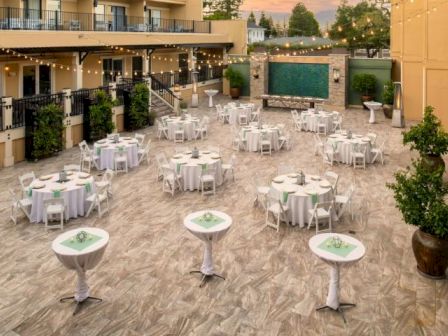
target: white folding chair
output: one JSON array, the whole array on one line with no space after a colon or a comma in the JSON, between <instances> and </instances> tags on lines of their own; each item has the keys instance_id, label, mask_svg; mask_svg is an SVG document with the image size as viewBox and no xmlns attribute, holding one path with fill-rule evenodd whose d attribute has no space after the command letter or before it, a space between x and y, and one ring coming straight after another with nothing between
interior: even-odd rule
<instances>
[{"instance_id":1,"label":"white folding chair","mask_svg":"<svg viewBox=\"0 0 448 336\"><path fill-rule=\"evenodd\" d=\"M169 163L166 156L164 152L160 152L155 155L157 164L157 180L161 179L159 178L162 177L163 177L163 167L169 167Z\"/></svg>"},{"instance_id":2,"label":"white folding chair","mask_svg":"<svg viewBox=\"0 0 448 336\"><path fill-rule=\"evenodd\" d=\"M139 166L143 161L145 159L146 159L148 166L150 163L150 158L149 153L151 144L151 140L149 140L147 144L146 144L144 148L143 147L139 147L138 152L138 158Z\"/></svg>"},{"instance_id":3,"label":"white folding chair","mask_svg":"<svg viewBox=\"0 0 448 336\"><path fill-rule=\"evenodd\" d=\"M27 194L27 192L32 183L36 178L36 177L33 171L32 172L24 174L20 176L19 177L19 182L21 186L22 194L22 198L25 198Z\"/></svg>"},{"instance_id":4,"label":"white folding chair","mask_svg":"<svg viewBox=\"0 0 448 336\"><path fill-rule=\"evenodd\" d=\"M99 188L105 187L107 188L108 196L113 196L112 183L112 182L114 175L114 171L110 169L106 169L104 172L100 181L95 182L96 187Z\"/></svg>"},{"instance_id":5,"label":"white folding chair","mask_svg":"<svg viewBox=\"0 0 448 336\"><path fill-rule=\"evenodd\" d=\"M355 189L354 183L350 185L350 186L344 194L335 196L334 205L338 221L340 219L345 212L348 206L349 211L353 220L354 215L352 209L352 199Z\"/></svg>"},{"instance_id":6,"label":"white folding chair","mask_svg":"<svg viewBox=\"0 0 448 336\"><path fill-rule=\"evenodd\" d=\"M18 210L21 210L25 215L28 219L30 221L31 221L30 210L31 212L32 201L31 199L26 197L22 199L18 199L15 193L12 189L8 189L11 196L12 201L11 204L11 210L10 219L14 222L12 223L17 224L17 215Z\"/></svg>"},{"instance_id":7,"label":"white folding chair","mask_svg":"<svg viewBox=\"0 0 448 336\"><path fill-rule=\"evenodd\" d=\"M205 123L202 121L195 127L194 132L194 137L196 141L199 137L202 141L207 136L208 128L207 123Z\"/></svg>"},{"instance_id":8,"label":"white folding chair","mask_svg":"<svg viewBox=\"0 0 448 336\"><path fill-rule=\"evenodd\" d=\"M328 118L330 117L324 116L319 116L318 121L317 128L318 134L322 134L327 135L328 131Z\"/></svg>"},{"instance_id":9,"label":"white folding chair","mask_svg":"<svg viewBox=\"0 0 448 336\"><path fill-rule=\"evenodd\" d=\"M174 138L174 142L177 143L183 143L185 140L185 132L182 124L175 124Z\"/></svg>"},{"instance_id":10,"label":"white folding chair","mask_svg":"<svg viewBox=\"0 0 448 336\"><path fill-rule=\"evenodd\" d=\"M119 149L117 148L114 152L114 170L116 173L123 172L128 173L128 168L127 151L124 149Z\"/></svg>"},{"instance_id":11,"label":"white folding chair","mask_svg":"<svg viewBox=\"0 0 448 336\"><path fill-rule=\"evenodd\" d=\"M337 187L339 179L339 175L336 173L332 171L326 171L324 175L324 177L328 179L332 186L332 188L335 195L337 192Z\"/></svg>"},{"instance_id":12,"label":"white folding chair","mask_svg":"<svg viewBox=\"0 0 448 336\"><path fill-rule=\"evenodd\" d=\"M306 118L302 115L298 115L297 113L297 115L293 117L293 120L295 128L298 131L306 130L308 126L308 124ZM295 115L294 113L293 115Z\"/></svg>"},{"instance_id":13,"label":"white folding chair","mask_svg":"<svg viewBox=\"0 0 448 336\"><path fill-rule=\"evenodd\" d=\"M83 151L81 155L81 171L85 172L90 173L92 166L92 165L96 168L98 169L98 166L99 156L94 153L88 146L83 146Z\"/></svg>"},{"instance_id":14,"label":"white folding chair","mask_svg":"<svg viewBox=\"0 0 448 336\"><path fill-rule=\"evenodd\" d=\"M58 228L63 229L64 221L66 210L65 200L62 198L50 198L52 199L47 199L43 201L44 210L43 215L45 223L45 228L48 229ZM49 220L55 220L59 215L59 224L53 224L49 225Z\"/></svg>"},{"instance_id":15,"label":"white folding chair","mask_svg":"<svg viewBox=\"0 0 448 336\"><path fill-rule=\"evenodd\" d=\"M81 170L81 166L77 164L67 164L69 165L64 165L64 166L63 170L65 171L80 172Z\"/></svg>"},{"instance_id":16,"label":"white folding chair","mask_svg":"<svg viewBox=\"0 0 448 336\"><path fill-rule=\"evenodd\" d=\"M145 141L146 135L141 133L135 133L134 138L137 140L138 144L139 147L143 147Z\"/></svg>"},{"instance_id":17,"label":"white folding chair","mask_svg":"<svg viewBox=\"0 0 448 336\"><path fill-rule=\"evenodd\" d=\"M173 197L175 192L178 188L181 192L182 190L181 180L180 182L181 176L175 170L168 166L163 165L165 166L162 166L163 178L163 182L162 191L164 192L169 192Z\"/></svg>"},{"instance_id":18,"label":"white folding chair","mask_svg":"<svg viewBox=\"0 0 448 336\"><path fill-rule=\"evenodd\" d=\"M245 150L247 145L247 139L243 139L240 134L240 133L237 129L233 129L232 127L232 149L235 150L240 151L241 149Z\"/></svg>"},{"instance_id":19,"label":"white folding chair","mask_svg":"<svg viewBox=\"0 0 448 336\"><path fill-rule=\"evenodd\" d=\"M163 137L166 139L168 139L168 128L166 124L160 120L156 120L157 135L159 140Z\"/></svg>"},{"instance_id":20,"label":"white folding chair","mask_svg":"<svg viewBox=\"0 0 448 336\"><path fill-rule=\"evenodd\" d=\"M333 114L333 132L335 132L342 129L342 117L338 112L334 111ZM338 114L335 114L336 113Z\"/></svg>"},{"instance_id":21,"label":"white folding chair","mask_svg":"<svg viewBox=\"0 0 448 336\"><path fill-rule=\"evenodd\" d=\"M333 144L327 142L324 146L323 153L323 162L332 166L337 161L339 154L339 150L333 146Z\"/></svg>"},{"instance_id":22,"label":"white folding chair","mask_svg":"<svg viewBox=\"0 0 448 336\"><path fill-rule=\"evenodd\" d=\"M353 166L355 169L361 167L364 169L366 168L366 157L367 145L363 144L353 144L352 149L351 155Z\"/></svg>"},{"instance_id":23,"label":"white folding chair","mask_svg":"<svg viewBox=\"0 0 448 336\"><path fill-rule=\"evenodd\" d=\"M260 132L260 154L262 155L267 154L271 155L272 151L272 133L270 132Z\"/></svg>"},{"instance_id":24,"label":"white folding chair","mask_svg":"<svg viewBox=\"0 0 448 336\"><path fill-rule=\"evenodd\" d=\"M109 186L105 185L103 186L99 186L96 190L96 192L91 194L86 200L90 204L87 212L85 216L88 217L92 211L96 208L98 213L98 217L101 218L104 213L109 211L108 192L108 187ZM106 202L106 208L102 208L101 204Z\"/></svg>"},{"instance_id":25,"label":"white folding chair","mask_svg":"<svg viewBox=\"0 0 448 336\"><path fill-rule=\"evenodd\" d=\"M235 181L235 177L234 170L236 161L236 157L235 154L232 154L229 163L226 163L222 164L223 178L224 181L226 177L229 172L233 173L232 174L233 181Z\"/></svg>"},{"instance_id":26,"label":"white folding chair","mask_svg":"<svg viewBox=\"0 0 448 336\"><path fill-rule=\"evenodd\" d=\"M215 195L216 191L216 169L213 167L207 166L207 168L202 167L201 172L200 180L201 186L201 191L202 195L206 195L211 194Z\"/></svg>"},{"instance_id":27,"label":"white folding chair","mask_svg":"<svg viewBox=\"0 0 448 336\"><path fill-rule=\"evenodd\" d=\"M266 208L266 198L268 193L270 189L270 187L264 184L259 176L255 174L254 179L253 177L253 182L255 194L255 199L253 203L254 206L258 206L256 205L261 204L263 208Z\"/></svg>"},{"instance_id":28,"label":"white folding chair","mask_svg":"<svg viewBox=\"0 0 448 336\"><path fill-rule=\"evenodd\" d=\"M266 226L270 227L275 228L277 232L279 231L280 221L289 222L288 219L287 214L289 210L287 205L282 203L279 198L274 195L275 194L268 193L267 196L266 217L265 220ZM271 213L276 221L274 223L269 221L269 214Z\"/></svg>"},{"instance_id":29,"label":"white folding chair","mask_svg":"<svg viewBox=\"0 0 448 336\"><path fill-rule=\"evenodd\" d=\"M217 118L215 119L220 120L222 119L222 115L223 111L222 105L218 104L215 105L216 110L216 114Z\"/></svg>"},{"instance_id":30,"label":"white folding chair","mask_svg":"<svg viewBox=\"0 0 448 336\"><path fill-rule=\"evenodd\" d=\"M376 147L375 145L371 150L372 155L373 153L372 163L376 162L376 161L379 157L381 160L381 164L384 165L384 154L385 140L383 140L380 145L381 146Z\"/></svg>"},{"instance_id":31,"label":"white folding chair","mask_svg":"<svg viewBox=\"0 0 448 336\"><path fill-rule=\"evenodd\" d=\"M332 213L334 204L332 200L331 202L321 202L323 203L316 202L313 209L309 209L308 212L309 217L308 222L308 230L314 225L316 229L316 234L320 232L325 230L319 230L319 221L328 221L328 230L332 233Z\"/></svg>"},{"instance_id":32,"label":"white folding chair","mask_svg":"<svg viewBox=\"0 0 448 336\"><path fill-rule=\"evenodd\" d=\"M239 110L238 121L240 125L247 125L249 121L250 116L249 118L250 111L248 109L244 108Z\"/></svg>"},{"instance_id":33,"label":"white folding chair","mask_svg":"<svg viewBox=\"0 0 448 336\"><path fill-rule=\"evenodd\" d=\"M314 144L315 155L323 155L324 147L324 145L319 135L315 133L313 134Z\"/></svg>"},{"instance_id":34,"label":"white folding chair","mask_svg":"<svg viewBox=\"0 0 448 336\"><path fill-rule=\"evenodd\" d=\"M373 133L368 133L366 134L367 136L370 140L371 145L374 146L377 138L377 134Z\"/></svg>"},{"instance_id":35,"label":"white folding chair","mask_svg":"<svg viewBox=\"0 0 448 336\"><path fill-rule=\"evenodd\" d=\"M279 149L286 148L284 149L289 149L291 148L290 144L291 138L291 136L289 132L284 133L286 134L280 136L279 139Z\"/></svg>"},{"instance_id":36,"label":"white folding chair","mask_svg":"<svg viewBox=\"0 0 448 336\"><path fill-rule=\"evenodd\" d=\"M260 120L261 108L259 105L256 110L252 111L250 115L250 121L253 122L258 122Z\"/></svg>"}]
</instances>

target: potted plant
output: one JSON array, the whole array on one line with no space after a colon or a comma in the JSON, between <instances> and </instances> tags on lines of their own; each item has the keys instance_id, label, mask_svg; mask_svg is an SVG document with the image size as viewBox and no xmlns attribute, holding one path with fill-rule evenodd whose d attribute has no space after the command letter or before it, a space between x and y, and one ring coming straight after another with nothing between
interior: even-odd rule
<instances>
[{"instance_id":1,"label":"potted plant","mask_svg":"<svg viewBox=\"0 0 448 336\"><path fill-rule=\"evenodd\" d=\"M384 86L383 97L383 111L386 118L390 119L392 118L393 106L394 94L394 90L393 81L389 79Z\"/></svg>"},{"instance_id":2,"label":"potted plant","mask_svg":"<svg viewBox=\"0 0 448 336\"><path fill-rule=\"evenodd\" d=\"M418 228L414 233L412 239L412 246L415 258L416 258L418 271L425 276L436 279L441 279L446 277L446 270L448 266L448 206L445 201L445 197L448 192L448 187L443 181L440 171L430 171L426 169L424 161L421 157L419 160L413 162L412 167L405 170L395 173L395 183L390 183L386 185L393 191L397 208L401 211L404 221L408 224L417 226Z\"/></svg>"},{"instance_id":3,"label":"potted plant","mask_svg":"<svg viewBox=\"0 0 448 336\"><path fill-rule=\"evenodd\" d=\"M410 144L411 150L417 150L422 158L422 161L426 169L433 171L438 171L443 174L445 166L442 155L448 153L448 133L443 130L440 120L433 114L434 107L428 106L425 108L423 120L419 124L412 126L408 132L404 132L403 143L406 144ZM439 167L443 167L444 168L439 170Z\"/></svg>"},{"instance_id":4,"label":"potted plant","mask_svg":"<svg viewBox=\"0 0 448 336\"><path fill-rule=\"evenodd\" d=\"M373 100L376 87L376 77L371 74L355 74L353 78L352 87L355 91L361 94L360 98L364 106L364 102Z\"/></svg>"},{"instance_id":5,"label":"potted plant","mask_svg":"<svg viewBox=\"0 0 448 336\"><path fill-rule=\"evenodd\" d=\"M243 75L239 71L229 67L225 72L224 77L229 81L230 87L230 95L233 99L237 99L240 97L241 93L241 89L244 84L244 79Z\"/></svg>"}]
</instances>

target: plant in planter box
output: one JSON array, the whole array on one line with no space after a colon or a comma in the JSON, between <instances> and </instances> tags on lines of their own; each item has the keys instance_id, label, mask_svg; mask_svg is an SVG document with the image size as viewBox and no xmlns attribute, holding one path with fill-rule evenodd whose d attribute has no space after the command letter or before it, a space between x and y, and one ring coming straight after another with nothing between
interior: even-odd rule
<instances>
[{"instance_id":1,"label":"plant in planter box","mask_svg":"<svg viewBox=\"0 0 448 336\"><path fill-rule=\"evenodd\" d=\"M106 137L108 133L113 133L115 126L112 120L112 109L115 105L110 96L104 91L101 90L97 92L95 99L96 103L90 106L90 118L91 140L95 141Z\"/></svg>"},{"instance_id":2,"label":"plant in planter box","mask_svg":"<svg viewBox=\"0 0 448 336\"><path fill-rule=\"evenodd\" d=\"M230 96L234 99L238 99L241 94L241 89L244 84L244 78L240 71L234 69L230 67L225 71L224 76L228 81L229 79L230 89Z\"/></svg>"},{"instance_id":3,"label":"plant in planter box","mask_svg":"<svg viewBox=\"0 0 448 336\"><path fill-rule=\"evenodd\" d=\"M374 95L376 88L376 77L371 74L355 74L353 78L352 87L355 91L361 94L361 99L362 103L367 101L371 101L374 99Z\"/></svg>"},{"instance_id":4,"label":"plant in planter box","mask_svg":"<svg viewBox=\"0 0 448 336\"><path fill-rule=\"evenodd\" d=\"M39 159L51 156L56 152L62 150L64 142L63 140L64 122L64 112L61 106L52 103L39 109L35 121L37 125L32 135L33 141L33 149L31 154L34 159Z\"/></svg>"},{"instance_id":5,"label":"plant in planter box","mask_svg":"<svg viewBox=\"0 0 448 336\"><path fill-rule=\"evenodd\" d=\"M384 86L383 97L383 111L386 118L391 119L392 117L393 108L394 94L394 88L393 81L389 79Z\"/></svg>"},{"instance_id":6,"label":"plant in planter box","mask_svg":"<svg viewBox=\"0 0 448 336\"><path fill-rule=\"evenodd\" d=\"M423 120L418 124L411 127L409 131L403 133L403 144L410 144L411 150L417 150L422 158L422 161L426 169L433 171L437 171L443 174L445 165L442 156L448 152L448 133L443 130L440 120L433 114L434 108L428 105L425 109ZM439 167L443 167L444 168L439 170Z\"/></svg>"},{"instance_id":7,"label":"plant in planter box","mask_svg":"<svg viewBox=\"0 0 448 336\"><path fill-rule=\"evenodd\" d=\"M401 212L406 223L419 227L414 233L412 239L412 244L413 250L417 263L417 268L423 275L434 278L445 278L448 265L448 206L445 201L445 198L448 193L448 187L443 182L441 172L442 168L440 166L439 171L430 171L426 169L424 161L421 157L419 160L413 162L412 167L405 170L395 173L395 183L390 183L386 185L393 191L397 207Z\"/></svg>"},{"instance_id":8,"label":"plant in planter box","mask_svg":"<svg viewBox=\"0 0 448 336\"><path fill-rule=\"evenodd\" d=\"M132 91L131 98L131 104L129 112L129 126L131 130L139 129L143 128L148 125L149 119L149 90L146 84L140 83L135 85Z\"/></svg>"}]
</instances>

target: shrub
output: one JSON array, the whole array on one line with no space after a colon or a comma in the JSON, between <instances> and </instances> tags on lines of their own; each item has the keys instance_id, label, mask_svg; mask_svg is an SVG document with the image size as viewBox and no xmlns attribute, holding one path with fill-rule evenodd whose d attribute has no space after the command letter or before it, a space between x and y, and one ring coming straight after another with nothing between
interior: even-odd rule
<instances>
[{"instance_id":1,"label":"shrub","mask_svg":"<svg viewBox=\"0 0 448 336\"><path fill-rule=\"evenodd\" d=\"M359 93L363 95L369 95L374 93L376 88L376 78L374 75L370 74L355 74L354 78L353 79L352 88Z\"/></svg>"},{"instance_id":2,"label":"shrub","mask_svg":"<svg viewBox=\"0 0 448 336\"><path fill-rule=\"evenodd\" d=\"M96 103L90 106L90 122L91 140L95 141L106 137L108 133L112 133L115 127L112 121L112 109L115 104L114 103L109 95L105 91L99 90L95 97Z\"/></svg>"},{"instance_id":3,"label":"shrub","mask_svg":"<svg viewBox=\"0 0 448 336\"><path fill-rule=\"evenodd\" d=\"M131 104L129 112L129 126L131 130L143 128L148 125L149 121L149 90L146 84L140 83L134 86L131 96Z\"/></svg>"},{"instance_id":4,"label":"shrub","mask_svg":"<svg viewBox=\"0 0 448 336\"><path fill-rule=\"evenodd\" d=\"M383 104L392 105L394 100L394 89L393 82L392 80L388 80L384 86L383 97Z\"/></svg>"}]
</instances>

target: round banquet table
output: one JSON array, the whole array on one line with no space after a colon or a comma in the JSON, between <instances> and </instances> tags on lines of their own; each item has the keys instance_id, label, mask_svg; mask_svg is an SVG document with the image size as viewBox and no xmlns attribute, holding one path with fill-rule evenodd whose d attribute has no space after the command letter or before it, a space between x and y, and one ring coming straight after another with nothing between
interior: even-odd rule
<instances>
[{"instance_id":1,"label":"round banquet table","mask_svg":"<svg viewBox=\"0 0 448 336\"><path fill-rule=\"evenodd\" d=\"M318 310L329 308L337 311L341 313L345 323L345 318L343 314L342 308L351 307L355 306L355 304L347 303L342 303L339 301L340 281L340 266L349 264L360 260L365 254L365 247L359 240L347 235L332 233L324 233L313 236L309 241L309 246L312 252L325 262L331 266L330 273L330 278L328 295L326 301L326 305L317 309ZM338 238L349 245L344 248L334 248L327 246L328 240L334 237L340 237Z\"/></svg>"},{"instance_id":2,"label":"round banquet table","mask_svg":"<svg viewBox=\"0 0 448 336\"><path fill-rule=\"evenodd\" d=\"M251 115L252 110L253 112L254 104L240 104L239 106L235 107L228 107L229 115L229 124L239 124L239 116L242 110L247 110L248 122L250 121Z\"/></svg>"},{"instance_id":3,"label":"round banquet table","mask_svg":"<svg viewBox=\"0 0 448 336\"><path fill-rule=\"evenodd\" d=\"M63 298L61 302L66 300L73 299L78 303L74 315L80 308L79 304L90 298L101 301L101 299L94 298L89 296L90 292L89 287L86 281L86 274L87 270L93 269L100 261L104 253L109 241L109 234L104 230L97 228L88 227L80 228L68 231L58 236L52 243L52 249L60 262L67 268L77 272L77 284L75 293L73 297ZM81 231L85 231L90 237L82 244L77 243L75 237Z\"/></svg>"},{"instance_id":4,"label":"round banquet table","mask_svg":"<svg viewBox=\"0 0 448 336\"><path fill-rule=\"evenodd\" d=\"M352 134L352 139L348 139L346 133L342 133L338 134L329 135L326 142L330 144L339 151L339 157L335 158L340 162L351 165L352 163L352 154L354 146L367 146L366 153L366 163L371 163L373 157L371 153L372 148L369 137L356 134Z\"/></svg>"},{"instance_id":5,"label":"round banquet table","mask_svg":"<svg viewBox=\"0 0 448 336\"><path fill-rule=\"evenodd\" d=\"M99 157L99 166L100 170L109 169L114 170L114 153L121 148L127 152L127 159L129 168L135 167L139 165L138 160L138 142L136 139L129 137L120 137L118 143L115 143L113 139L103 139L98 141L94 144L94 148L95 152Z\"/></svg>"},{"instance_id":6,"label":"round banquet table","mask_svg":"<svg viewBox=\"0 0 448 336\"><path fill-rule=\"evenodd\" d=\"M67 182L57 182L59 179L59 173L42 176L32 182L28 191L28 196L32 198L31 215L31 222L42 222L44 213L44 200L55 197L59 198L63 198L66 206L66 212L65 216L67 220L70 218L76 218L85 214L85 202L88 196L95 191L95 185L93 177L89 174L81 172L67 172Z\"/></svg>"},{"instance_id":7,"label":"round banquet table","mask_svg":"<svg viewBox=\"0 0 448 336\"><path fill-rule=\"evenodd\" d=\"M192 191L200 189L200 180L202 169L207 169L203 166L215 168L215 182L217 186L221 185L223 181L222 174L222 165L221 158L219 154L207 151L199 151L199 158L191 158L191 152L187 152L182 154L176 154L171 159L170 165L176 172L181 174L183 182L183 191L187 190Z\"/></svg>"},{"instance_id":8,"label":"round banquet table","mask_svg":"<svg viewBox=\"0 0 448 336\"><path fill-rule=\"evenodd\" d=\"M281 175L274 178L271 184L271 193L277 196L283 203L287 205L289 210L288 212L289 222L293 225L297 225L301 228L305 227L305 224L308 224L309 217L308 210L313 209L316 202L328 202L332 200L333 196L333 190L329 181L318 176L312 175L305 175L305 185L302 186L297 184L297 172L285 175Z\"/></svg>"},{"instance_id":9,"label":"round banquet table","mask_svg":"<svg viewBox=\"0 0 448 336\"><path fill-rule=\"evenodd\" d=\"M308 131L314 132L318 132L318 124L320 120L322 120L326 123L327 127L327 133L331 133L333 129L333 114L330 112L321 111L317 113L316 113L312 110L301 112L302 118L307 122L305 130Z\"/></svg>"},{"instance_id":10,"label":"round banquet table","mask_svg":"<svg viewBox=\"0 0 448 336\"><path fill-rule=\"evenodd\" d=\"M204 242L204 256L202 265L199 271L194 271L191 273L200 273L203 275L200 286L203 284L206 277L211 277L215 275L222 278L222 277L214 273L212 253L212 242L216 242L223 238L230 228L232 224L232 218L228 215L220 211L214 210L201 210L187 215L184 219L184 225L187 229L190 232L195 236ZM216 222L210 222L203 221L201 224L201 217L205 213L210 213L218 219Z\"/></svg>"},{"instance_id":11,"label":"round banquet table","mask_svg":"<svg viewBox=\"0 0 448 336\"><path fill-rule=\"evenodd\" d=\"M261 133L271 133L271 146L274 151L279 151L279 134L280 132L278 127L271 127L268 125L263 125L261 130L256 127L250 126L245 126L241 128L240 133L241 138L247 140L246 150L249 151L256 152L260 150L260 137Z\"/></svg>"},{"instance_id":12,"label":"round banquet table","mask_svg":"<svg viewBox=\"0 0 448 336\"><path fill-rule=\"evenodd\" d=\"M165 120L168 130L168 140L175 140L175 131L178 129L184 129L184 135L185 139L190 140L194 140L194 135L195 125L199 125L199 119L190 117L183 120L179 117L170 117Z\"/></svg>"}]
</instances>

